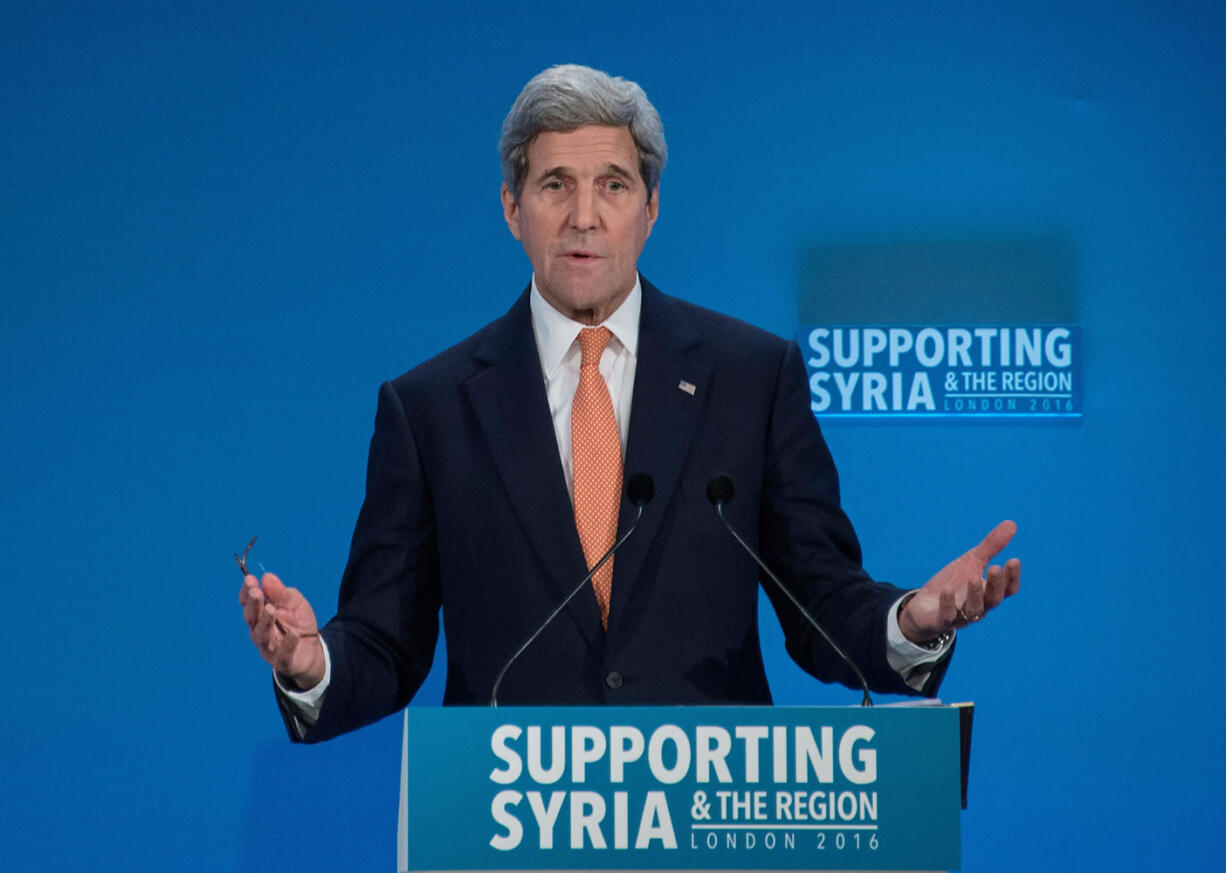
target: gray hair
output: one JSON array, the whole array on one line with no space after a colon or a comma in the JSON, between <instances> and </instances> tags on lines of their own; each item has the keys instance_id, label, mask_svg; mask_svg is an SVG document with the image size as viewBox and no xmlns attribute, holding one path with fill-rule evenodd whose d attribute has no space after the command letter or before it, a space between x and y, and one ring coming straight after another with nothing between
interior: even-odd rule
<instances>
[{"instance_id":1,"label":"gray hair","mask_svg":"<svg viewBox=\"0 0 1226 873\"><path fill-rule=\"evenodd\" d=\"M499 147L503 181L518 201L528 168L528 150L535 137L542 132L569 132L586 125L599 125L628 128L638 152L639 169L650 197L657 187L667 158L667 148L659 115L639 84L585 66L568 64L550 67L538 74L525 85L503 123Z\"/></svg>"}]
</instances>

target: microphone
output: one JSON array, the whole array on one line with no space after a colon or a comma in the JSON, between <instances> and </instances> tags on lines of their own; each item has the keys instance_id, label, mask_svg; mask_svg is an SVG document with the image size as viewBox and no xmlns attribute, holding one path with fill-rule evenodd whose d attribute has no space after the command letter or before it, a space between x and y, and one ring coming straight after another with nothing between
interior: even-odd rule
<instances>
[{"instance_id":1,"label":"microphone","mask_svg":"<svg viewBox=\"0 0 1226 873\"><path fill-rule=\"evenodd\" d=\"M720 519L731 534L779 589L783 592L808 622L821 636L850 669L858 680L863 691L861 706L873 706L868 684L859 668L792 593L780 580L732 526L724 515L723 508L734 497L735 489L731 477L721 473L708 480L706 492L708 499L715 507Z\"/></svg>"},{"instance_id":2,"label":"microphone","mask_svg":"<svg viewBox=\"0 0 1226 873\"><path fill-rule=\"evenodd\" d=\"M612 558L614 554L626 541L635 530L643 514L644 508L654 497L654 480L648 473L638 473L631 476L626 484L626 498L637 510L637 514L628 529L596 563L581 581L526 640L506 662L497 676L491 692L490 706L496 708L499 704L497 698L499 689L505 675L514 662L521 656L556 617L590 581L594 574Z\"/></svg>"}]
</instances>

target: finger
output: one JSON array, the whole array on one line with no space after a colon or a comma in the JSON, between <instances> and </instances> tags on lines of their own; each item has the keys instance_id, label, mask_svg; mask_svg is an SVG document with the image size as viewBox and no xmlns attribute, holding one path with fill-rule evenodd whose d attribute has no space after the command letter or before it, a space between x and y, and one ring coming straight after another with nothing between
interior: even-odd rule
<instances>
[{"instance_id":1,"label":"finger","mask_svg":"<svg viewBox=\"0 0 1226 873\"><path fill-rule=\"evenodd\" d=\"M967 623L974 623L983 617L985 610L985 588L982 580L977 580L969 584L963 604L961 608L962 616Z\"/></svg>"},{"instance_id":2,"label":"finger","mask_svg":"<svg viewBox=\"0 0 1226 873\"><path fill-rule=\"evenodd\" d=\"M264 650L267 654L269 663L276 666L279 661L289 657L292 653L292 649L286 646L285 640L286 636L281 623L277 620L276 611L271 605L266 607L261 617L261 621L266 623L267 630L264 643Z\"/></svg>"},{"instance_id":3,"label":"finger","mask_svg":"<svg viewBox=\"0 0 1226 873\"><path fill-rule=\"evenodd\" d=\"M990 610L996 607L1003 599L1005 595L1006 575L1002 567L995 565L988 568L986 576L986 585L984 597L984 604L985 610Z\"/></svg>"},{"instance_id":4,"label":"finger","mask_svg":"<svg viewBox=\"0 0 1226 873\"><path fill-rule=\"evenodd\" d=\"M979 560L986 566L995 556L1006 547L1017 531L1017 525L1012 521L1006 520L997 525L980 543L971 550L971 554Z\"/></svg>"},{"instance_id":5,"label":"finger","mask_svg":"<svg viewBox=\"0 0 1226 873\"><path fill-rule=\"evenodd\" d=\"M251 596L252 589L258 590L258 580L249 574L245 576L239 592L239 601L241 605L246 606Z\"/></svg>"},{"instance_id":6,"label":"finger","mask_svg":"<svg viewBox=\"0 0 1226 873\"><path fill-rule=\"evenodd\" d=\"M257 633L260 637L258 642L262 645L265 641L270 631L274 626L275 615L267 603L263 601L256 612L255 620L252 626L253 639Z\"/></svg>"},{"instance_id":7,"label":"finger","mask_svg":"<svg viewBox=\"0 0 1226 873\"><path fill-rule=\"evenodd\" d=\"M288 672L287 669L289 664L292 659L292 647L289 646L284 635L278 632L275 647L270 651L269 664L278 672L284 674Z\"/></svg>"},{"instance_id":8,"label":"finger","mask_svg":"<svg viewBox=\"0 0 1226 873\"><path fill-rule=\"evenodd\" d=\"M1006 578L1005 585L1005 596L1008 597L1018 593L1020 586L1020 578L1021 564L1019 559L1014 558L1005 563L1004 572Z\"/></svg>"},{"instance_id":9,"label":"finger","mask_svg":"<svg viewBox=\"0 0 1226 873\"><path fill-rule=\"evenodd\" d=\"M940 594L938 610L938 614L943 628L947 630L956 626L959 622L955 594L951 591L945 591Z\"/></svg>"},{"instance_id":10,"label":"finger","mask_svg":"<svg viewBox=\"0 0 1226 873\"><path fill-rule=\"evenodd\" d=\"M282 623L279 619L279 611L274 605L265 600L259 618L259 623L265 627L270 637L275 637L279 641L283 634L283 627Z\"/></svg>"},{"instance_id":11,"label":"finger","mask_svg":"<svg viewBox=\"0 0 1226 873\"><path fill-rule=\"evenodd\" d=\"M263 595L259 588L252 584L244 589L245 601L243 609L245 620L250 628L254 628L264 610L265 602Z\"/></svg>"}]
</instances>

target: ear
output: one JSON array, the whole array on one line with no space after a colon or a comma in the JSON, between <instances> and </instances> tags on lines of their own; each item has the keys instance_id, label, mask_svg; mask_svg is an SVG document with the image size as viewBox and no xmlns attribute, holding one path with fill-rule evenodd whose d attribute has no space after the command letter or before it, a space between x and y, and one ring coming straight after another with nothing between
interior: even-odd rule
<instances>
[{"instance_id":1,"label":"ear","mask_svg":"<svg viewBox=\"0 0 1226 873\"><path fill-rule=\"evenodd\" d=\"M659 185L652 191L647 204L648 222L647 235L650 236L651 231L658 216L659 204Z\"/></svg>"},{"instance_id":2,"label":"ear","mask_svg":"<svg viewBox=\"0 0 1226 873\"><path fill-rule=\"evenodd\" d=\"M501 187L500 195L504 212L504 216L511 234L517 240L522 241L520 229L520 216L519 207L514 196L505 183Z\"/></svg>"}]
</instances>

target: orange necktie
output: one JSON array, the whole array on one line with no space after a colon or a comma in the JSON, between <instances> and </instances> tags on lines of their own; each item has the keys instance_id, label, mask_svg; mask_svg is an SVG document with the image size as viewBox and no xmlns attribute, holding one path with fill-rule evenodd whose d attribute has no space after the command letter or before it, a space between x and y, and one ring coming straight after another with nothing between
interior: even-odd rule
<instances>
[{"instance_id":1,"label":"orange necktie","mask_svg":"<svg viewBox=\"0 0 1226 873\"><path fill-rule=\"evenodd\" d=\"M583 329L579 336L582 354L579 380L572 406L572 439L575 521L589 570L613 544L616 537L623 467L618 427L608 389L599 370L600 358L612 335L607 327ZM610 560L593 577L592 581L603 624L607 630L614 561Z\"/></svg>"}]
</instances>

